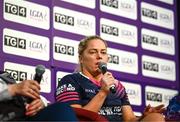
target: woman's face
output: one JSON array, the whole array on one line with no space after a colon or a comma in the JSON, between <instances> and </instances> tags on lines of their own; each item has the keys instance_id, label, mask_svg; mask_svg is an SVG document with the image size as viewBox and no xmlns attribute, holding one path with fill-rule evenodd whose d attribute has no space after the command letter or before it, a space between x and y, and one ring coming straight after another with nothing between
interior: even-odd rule
<instances>
[{"instance_id":1,"label":"woman's face","mask_svg":"<svg viewBox=\"0 0 180 122\"><path fill-rule=\"evenodd\" d=\"M82 66L83 70L83 71L91 73L100 72L98 67L98 63L100 62L104 62L107 63L108 61L107 49L106 46L102 40L98 39L94 39L90 41L89 41L87 45L87 47L84 51L80 57L80 62Z\"/></svg>"}]
</instances>

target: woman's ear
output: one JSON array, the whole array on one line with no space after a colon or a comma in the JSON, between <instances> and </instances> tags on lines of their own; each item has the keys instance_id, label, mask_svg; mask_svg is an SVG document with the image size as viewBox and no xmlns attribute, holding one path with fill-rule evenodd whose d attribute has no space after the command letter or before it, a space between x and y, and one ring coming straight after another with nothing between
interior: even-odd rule
<instances>
[{"instance_id":1,"label":"woman's ear","mask_svg":"<svg viewBox=\"0 0 180 122\"><path fill-rule=\"evenodd\" d=\"M82 63L82 57L83 56L79 55L79 63Z\"/></svg>"}]
</instances>

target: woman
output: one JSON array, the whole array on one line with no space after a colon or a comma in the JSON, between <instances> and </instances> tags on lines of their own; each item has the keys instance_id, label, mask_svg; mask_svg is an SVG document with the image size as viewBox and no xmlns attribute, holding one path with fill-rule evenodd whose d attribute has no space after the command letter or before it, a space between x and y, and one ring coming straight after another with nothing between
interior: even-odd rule
<instances>
[{"instance_id":1,"label":"woman","mask_svg":"<svg viewBox=\"0 0 180 122\"><path fill-rule=\"evenodd\" d=\"M56 100L59 102L65 102L69 103L72 107L81 108L95 112L97 112L102 115L106 117L110 121L136 121L138 120L133 113L132 109L129 102L124 86L117 80L113 77L112 73L108 72L102 73L99 67L100 62L106 63L108 62L107 47L107 43L103 39L98 36L89 36L82 40L79 44L78 50L79 56L79 62L80 66L79 68L79 72L74 73L63 77L61 81L58 86L56 93ZM161 114L153 112L162 112L162 105L157 108L153 108L151 107L147 108L143 117L141 117L141 120L151 120L152 117L156 117L152 120L163 121L164 119ZM112 93L110 90L110 87L115 84L116 88L116 93ZM149 114L150 111L153 114Z\"/></svg>"}]
</instances>

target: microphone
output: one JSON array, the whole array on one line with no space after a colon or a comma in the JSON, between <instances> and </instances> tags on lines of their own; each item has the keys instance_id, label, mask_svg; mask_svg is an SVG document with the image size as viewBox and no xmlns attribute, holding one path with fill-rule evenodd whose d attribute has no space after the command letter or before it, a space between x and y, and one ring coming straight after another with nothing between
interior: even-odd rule
<instances>
[{"instance_id":1,"label":"microphone","mask_svg":"<svg viewBox=\"0 0 180 122\"><path fill-rule=\"evenodd\" d=\"M45 71L45 66L43 65L37 65L35 69L35 74L33 80L37 81L40 85L40 83L41 81L44 73ZM32 98L25 98L25 102L28 103L32 102Z\"/></svg>"},{"instance_id":2,"label":"microphone","mask_svg":"<svg viewBox=\"0 0 180 122\"><path fill-rule=\"evenodd\" d=\"M34 76L34 80L38 82L40 84L42 77L45 71L45 66L43 65L37 65L35 69L35 73L36 72Z\"/></svg>"},{"instance_id":3,"label":"microphone","mask_svg":"<svg viewBox=\"0 0 180 122\"><path fill-rule=\"evenodd\" d=\"M107 71L107 64L103 62L99 62L98 67L100 69L103 74L105 74ZM114 83L112 86L111 84L110 90L113 94L116 93L116 88Z\"/></svg>"}]
</instances>

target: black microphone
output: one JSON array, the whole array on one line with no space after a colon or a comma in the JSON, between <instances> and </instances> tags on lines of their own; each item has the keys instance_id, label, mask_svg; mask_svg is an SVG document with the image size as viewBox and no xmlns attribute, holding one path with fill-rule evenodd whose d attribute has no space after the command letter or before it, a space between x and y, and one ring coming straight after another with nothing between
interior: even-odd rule
<instances>
[{"instance_id":1,"label":"black microphone","mask_svg":"<svg viewBox=\"0 0 180 122\"><path fill-rule=\"evenodd\" d=\"M103 74L105 74L107 71L107 64L103 62L99 62L98 67L100 69ZM111 84L110 90L113 94L116 93L116 88L114 83L112 86Z\"/></svg>"},{"instance_id":2,"label":"black microphone","mask_svg":"<svg viewBox=\"0 0 180 122\"><path fill-rule=\"evenodd\" d=\"M45 71L45 66L43 65L37 65L35 69L35 74L33 80L37 81L40 85L40 83L41 81L44 73ZM31 103L33 99L31 98L26 98L24 99L26 103Z\"/></svg>"},{"instance_id":3,"label":"black microphone","mask_svg":"<svg viewBox=\"0 0 180 122\"><path fill-rule=\"evenodd\" d=\"M39 84L41 82L43 75L45 71L45 66L43 65L37 65L35 69L35 73L36 72L34 76L34 80L38 82Z\"/></svg>"}]
</instances>

